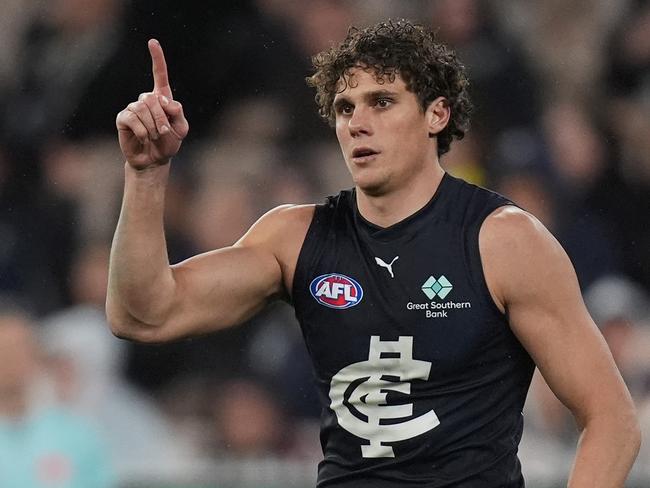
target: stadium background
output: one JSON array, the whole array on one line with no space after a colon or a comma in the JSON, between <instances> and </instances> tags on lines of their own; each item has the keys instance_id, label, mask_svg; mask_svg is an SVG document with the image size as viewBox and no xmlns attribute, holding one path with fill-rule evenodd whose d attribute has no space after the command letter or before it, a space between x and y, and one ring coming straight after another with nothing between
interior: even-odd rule
<instances>
[{"instance_id":1,"label":"stadium background","mask_svg":"<svg viewBox=\"0 0 650 488\"><path fill-rule=\"evenodd\" d=\"M278 204L316 202L350 184L332 129L318 119L312 92L305 84L311 54L344 37L348 25L363 25L389 17L405 17L437 27L439 37L454 47L469 69L476 112L471 133L441 160L449 172L502 192L539 217L562 242L575 265L587 304L609 343L636 402L646 438L650 430L650 3L642 0L549 0L545 1L415 0L237 0L215 2L134 0L3 0L0 34L0 301L19 303L31 313L40 338L43 371L39 381L49 385L40 402L57 402L94 428L117 487L279 487L312 485L319 456L318 409L310 382L310 368L291 309L278 304L239 329L165 346L140 346L112 338L102 316L109 247L120 204L123 168L114 126L116 113L152 85L146 40L159 38L165 51L175 98L183 103L192 129L174 165L167 203L166 228L171 259L176 262L195 253L232 244L261 213ZM560 487L567 476L577 436L571 417L536 377L525 411L526 427L521 455L529 487ZM650 449L645 446L637 460L629 486L650 486Z\"/></svg>"}]
</instances>

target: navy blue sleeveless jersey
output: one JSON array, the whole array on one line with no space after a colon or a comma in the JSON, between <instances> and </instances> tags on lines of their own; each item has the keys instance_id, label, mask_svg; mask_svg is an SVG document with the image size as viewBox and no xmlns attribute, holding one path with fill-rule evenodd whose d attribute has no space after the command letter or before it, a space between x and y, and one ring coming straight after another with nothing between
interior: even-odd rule
<instances>
[{"instance_id":1,"label":"navy blue sleeveless jersey","mask_svg":"<svg viewBox=\"0 0 650 488\"><path fill-rule=\"evenodd\" d=\"M511 331L506 319L492 300L484 278L477 239L482 222L495 209L511 203L499 195L445 174L434 197L426 206L408 218L385 229L364 220L357 210L354 190L344 191L317 207L297 262L293 287L293 303L314 366L318 389L324 406L321 421L321 440L324 456L318 471L318 487L453 487L494 488L524 487L517 451L523 428L522 410L534 368L532 360Z\"/></svg>"}]
</instances>

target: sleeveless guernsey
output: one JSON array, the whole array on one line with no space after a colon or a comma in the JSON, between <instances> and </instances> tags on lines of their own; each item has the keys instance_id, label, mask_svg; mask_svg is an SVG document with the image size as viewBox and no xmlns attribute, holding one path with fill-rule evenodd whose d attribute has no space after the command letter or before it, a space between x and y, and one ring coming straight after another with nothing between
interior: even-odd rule
<instances>
[{"instance_id":1,"label":"sleeveless guernsey","mask_svg":"<svg viewBox=\"0 0 650 488\"><path fill-rule=\"evenodd\" d=\"M318 487L436 487L507 488L524 486L517 451L523 428L522 410L534 368L532 360L510 330L507 320L495 305L485 283L477 240L482 222L495 208L512 203L499 195L445 174L435 195L426 206L408 218L385 229L364 220L357 210L354 190L345 191L317 206L297 263L293 287L293 303L314 366L317 385L322 403L321 440L324 456L318 471Z\"/></svg>"}]
</instances>

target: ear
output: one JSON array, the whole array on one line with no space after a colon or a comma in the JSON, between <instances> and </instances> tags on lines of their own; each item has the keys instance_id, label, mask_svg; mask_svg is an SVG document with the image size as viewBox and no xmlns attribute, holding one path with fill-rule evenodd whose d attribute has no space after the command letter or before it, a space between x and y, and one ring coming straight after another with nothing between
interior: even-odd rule
<instances>
[{"instance_id":1,"label":"ear","mask_svg":"<svg viewBox=\"0 0 650 488\"><path fill-rule=\"evenodd\" d=\"M427 121L429 136L432 137L441 132L448 124L451 114L451 110L448 102L445 97L439 97L430 103L425 112L425 116Z\"/></svg>"}]
</instances>

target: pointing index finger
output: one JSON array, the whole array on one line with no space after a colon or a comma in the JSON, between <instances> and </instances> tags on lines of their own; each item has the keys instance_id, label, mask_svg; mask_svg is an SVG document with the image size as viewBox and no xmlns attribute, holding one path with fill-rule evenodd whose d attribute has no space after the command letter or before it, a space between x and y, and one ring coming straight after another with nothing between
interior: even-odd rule
<instances>
[{"instance_id":1,"label":"pointing index finger","mask_svg":"<svg viewBox=\"0 0 650 488\"><path fill-rule=\"evenodd\" d=\"M172 100L172 93L168 77L167 66L162 48L159 42L155 39L149 39L148 46L152 62L152 69L154 84L153 92L158 94L163 95Z\"/></svg>"}]
</instances>

